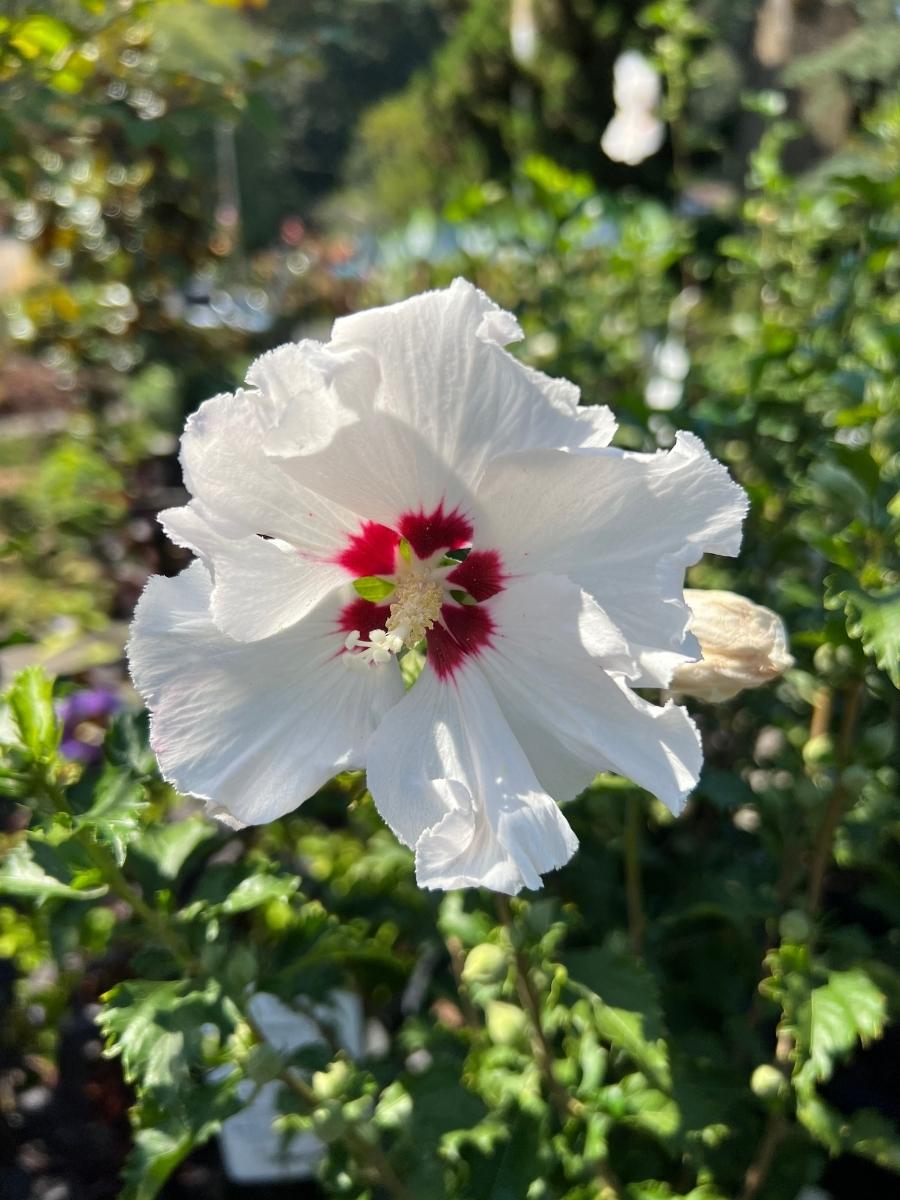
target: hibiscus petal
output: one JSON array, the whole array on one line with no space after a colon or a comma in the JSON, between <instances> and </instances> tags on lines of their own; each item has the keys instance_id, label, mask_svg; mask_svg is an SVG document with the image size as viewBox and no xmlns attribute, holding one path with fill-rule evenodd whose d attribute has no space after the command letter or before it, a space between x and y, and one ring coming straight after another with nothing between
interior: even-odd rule
<instances>
[{"instance_id":1,"label":"hibiscus petal","mask_svg":"<svg viewBox=\"0 0 900 1200\"><path fill-rule=\"evenodd\" d=\"M303 488L282 469L280 460L266 456L263 444L267 435L260 416L261 402L257 394L240 391L234 394L224 394L207 401L189 418L181 444L181 460L186 485L193 496L201 500L210 519L220 524L220 532L233 536L234 531L278 537L310 555L329 559L345 542L347 533L358 524L357 519L337 505Z\"/></svg>"},{"instance_id":2,"label":"hibiscus petal","mask_svg":"<svg viewBox=\"0 0 900 1200\"><path fill-rule=\"evenodd\" d=\"M470 485L478 481L486 462L495 455L537 446L570 447L596 443L599 429L615 428L608 410L585 419L575 412L579 391L565 381L554 381L526 368L501 347L519 331L516 323L474 286L459 278L449 289L430 292L388 307L372 309L336 321L331 347L353 346L368 350L378 360L383 380L376 405L419 431L426 442Z\"/></svg>"},{"instance_id":3,"label":"hibiscus petal","mask_svg":"<svg viewBox=\"0 0 900 1200\"><path fill-rule=\"evenodd\" d=\"M363 672L349 669L342 660L338 598L330 599L291 630L248 647L221 634L209 615L211 579L199 560L175 578L152 577L137 607L128 652L132 676L152 712L151 739L164 776L181 790L206 799L247 825L266 822L294 809L340 771L364 767L364 747L381 716L404 695L398 668L392 663Z\"/></svg>"},{"instance_id":4,"label":"hibiscus petal","mask_svg":"<svg viewBox=\"0 0 900 1200\"><path fill-rule=\"evenodd\" d=\"M578 844L561 812L539 784L520 745L513 736L486 682L475 665L462 667L454 674L452 685L441 681L428 663L411 691L381 722L367 749L368 782L376 805L385 820L404 844L416 847L418 881L422 886L443 888L482 885L513 894L523 886L539 887L541 874L565 864Z\"/></svg>"},{"instance_id":5,"label":"hibiscus petal","mask_svg":"<svg viewBox=\"0 0 900 1200\"><path fill-rule=\"evenodd\" d=\"M300 620L338 587L347 582L347 571L338 563L325 563L301 554L285 542L251 535L228 537L221 534L201 502L195 501L188 505L160 512L158 519L171 540L194 551L201 556L213 579L210 613L217 626L230 637L242 642L256 641L280 632Z\"/></svg>"},{"instance_id":6,"label":"hibiscus petal","mask_svg":"<svg viewBox=\"0 0 900 1200\"><path fill-rule=\"evenodd\" d=\"M322 503L333 502L365 519L394 527L402 514L423 510L430 511L443 504L446 511L470 512L474 503L470 490L438 450L429 445L418 431L388 412L370 412L358 421L339 430L327 445L318 452L282 460L284 469L297 484L316 493Z\"/></svg>"},{"instance_id":7,"label":"hibiscus petal","mask_svg":"<svg viewBox=\"0 0 900 1200\"><path fill-rule=\"evenodd\" d=\"M589 455L567 455L551 449L501 457L490 464L476 497L482 514L478 544L500 548L507 573L544 572L567 575L589 592L625 635L642 670L640 686L666 686L677 663L699 657L697 641L688 632L690 613L683 599L684 570L707 552L736 555L748 499L722 465L712 460L697 437L681 432L673 449L648 455L599 450Z\"/></svg>"},{"instance_id":8,"label":"hibiscus petal","mask_svg":"<svg viewBox=\"0 0 900 1200\"><path fill-rule=\"evenodd\" d=\"M525 747L535 774L550 794L565 802L587 786L598 770L613 770L649 790L677 813L697 781L702 764L702 751L697 731L684 709L671 704L658 708L634 694L617 674L623 664L624 643L596 603L567 578L538 574L515 581L490 602L495 628L491 644L482 651L479 663L518 742Z\"/></svg>"},{"instance_id":9,"label":"hibiscus petal","mask_svg":"<svg viewBox=\"0 0 900 1200\"><path fill-rule=\"evenodd\" d=\"M360 396L374 396L379 384L378 362L364 351L354 349L335 351L316 341L305 340L281 346L257 358L248 371L247 384L259 392L257 407L264 432L263 447L268 455L285 456L314 452L327 444L338 429L354 420Z\"/></svg>"}]
</instances>

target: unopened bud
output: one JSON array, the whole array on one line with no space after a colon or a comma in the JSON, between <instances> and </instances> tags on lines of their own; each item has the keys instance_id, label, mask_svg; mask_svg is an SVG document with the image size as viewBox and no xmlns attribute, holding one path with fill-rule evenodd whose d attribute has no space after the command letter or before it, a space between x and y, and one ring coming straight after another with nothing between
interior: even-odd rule
<instances>
[{"instance_id":1,"label":"unopened bud","mask_svg":"<svg viewBox=\"0 0 900 1200\"><path fill-rule=\"evenodd\" d=\"M768 1064L762 1064L755 1069L751 1077L750 1086L753 1093L761 1099L768 1100L773 1100L784 1097L788 1091L788 1083L784 1076L775 1066Z\"/></svg>"},{"instance_id":2,"label":"unopened bud","mask_svg":"<svg viewBox=\"0 0 900 1200\"><path fill-rule=\"evenodd\" d=\"M524 1012L515 1005L502 1001L492 1001L487 1006L485 1015L487 1030L492 1042L498 1045L512 1045L519 1041L527 1032L527 1018Z\"/></svg>"},{"instance_id":3,"label":"unopened bud","mask_svg":"<svg viewBox=\"0 0 900 1200\"><path fill-rule=\"evenodd\" d=\"M468 952L462 972L463 981L469 984L490 984L499 983L505 978L507 971L507 963L506 956L500 947L490 943L481 943Z\"/></svg>"},{"instance_id":4,"label":"unopened bud","mask_svg":"<svg viewBox=\"0 0 900 1200\"><path fill-rule=\"evenodd\" d=\"M683 664L676 669L670 684L670 690L713 702L730 699L744 689L757 687L774 679L791 666L794 660L788 652L784 625L776 613L737 594L725 591L686 589L685 599L693 614L691 629L699 641L703 657L699 662Z\"/></svg>"},{"instance_id":5,"label":"unopened bud","mask_svg":"<svg viewBox=\"0 0 900 1200\"><path fill-rule=\"evenodd\" d=\"M322 1100L334 1099L340 1096L348 1083L352 1072L348 1063L340 1059L332 1061L323 1071L315 1072L312 1076L312 1087L318 1098Z\"/></svg>"}]
</instances>

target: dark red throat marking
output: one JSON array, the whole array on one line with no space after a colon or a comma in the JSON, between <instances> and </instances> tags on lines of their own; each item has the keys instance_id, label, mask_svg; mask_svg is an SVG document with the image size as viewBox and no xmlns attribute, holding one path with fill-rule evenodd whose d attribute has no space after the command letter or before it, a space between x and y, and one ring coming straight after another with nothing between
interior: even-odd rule
<instances>
[{"instance_id":1,"label":"dark red throat marking","mask_svg":"<svg viewBox=\"0 0 900 1200\"><path fill-rule=\"evenodd\" d=\"M448 679L466 658L479 653L481 649L490 645L494 629L494 624L487 609L480 606L460 606L447 604L442 607L442 616L445 626L435 625L427 634L428 658L439 678Z\"/></svg>"},{"instance_id":2,"label":"dark red throat marking","mask_svg":"<svg viewBox=\"0 0 900 1200\"><path fill-rule=\"evenodd\" d=\"M419 559L428 559L440 550L455 549L471 544L474 529L468 519L456 509L445 513L443 502L430 514L422 512L405 514L399 519L398 527L403 537L407 539Z\"/></svg>"},{"instance_id":3,"label":"dark red throat marking","mask_svg":"<svg viewBox=\"0 0 900 1200\"><path fill-rule=\"evenodd\" d=\"M336 559L337 563L345 568L355 578L391 574L395 571L396 551L400 538L394 530L376 522L366 521L361 524L359 532L350 536L347 546Z\"/></svg>"}]
</instances>

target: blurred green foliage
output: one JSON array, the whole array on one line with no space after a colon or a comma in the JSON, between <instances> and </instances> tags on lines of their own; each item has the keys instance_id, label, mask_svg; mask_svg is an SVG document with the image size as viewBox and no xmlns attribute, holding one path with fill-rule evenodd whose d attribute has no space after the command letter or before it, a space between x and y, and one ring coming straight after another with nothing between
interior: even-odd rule
<instances>
[{"instance_id":1,"label":"blurred green foliage","mask_svg":"<svg viewBox=\"0 0 900 1200\"><path fill-rule=\"evenodd\" d=\"M0 20L0 209L16 239L19 285L0 291L0 530L3 538L0 637L10 655L49 635L63 614L81 631L127 615L147 572L179 566L149 522L179 492L173 434L200 398L236 383L251 355L296 333L323 332L334 315L466 275L521 318L527 362L578 382L586 402L608 402L620 417L619 445L649 450L692 428L749 491L752 504L741 558L700 563L690 584L734 589L784 616L797 666L778 684L697 713L708 763L690 811L677 822L626 782L602 776L568 811L582 849L540 896L497 905L488 894L428 896L415 887L409 854L383 829L359 779L342 778L276 826L234 833L210 824L157 777L140 715L120 714L106 732L102 761L79 765L60 754L59 696L92 672L72 667L56 690L34 669L18 677L0 714L0 787L4 817L0 951L19 973L4 1025L18 1072L4 1096L50 1075L72 996L106 994L98 1023L136 1098L124 1196L148 1200L242 1102L239 1086L278 1082L281 1133L315 1130L328 1149L320 1173L327 1196L671 1200L789 1200L817 1181L836 1196L892 1193L900 1166L896 1097L879 1075L878 1057L896 1065L900 967L900 809L897 750L900 671L900 299L900 118L894 28L880 3L827 6L830 33L812 46L803 10L779 44L770 5L651 5L534 2L542 54L526 69L512 58L504 5L400 6L365 98L403 81L403 29L437 52L408 88L355 119L362 101L333 102L351 63L376 54L386 3L352 4L343 14L165 0L8 6ZM610 63L624 44L648 52L666 76L667 151L632 174L603 162L596 144L611 109ZM301 1009L350 985L385 1035L356 1063L334 1047L333 1031L294 1057L278 1052L252 1018L250 997L265 991ZM323 166L333 183L348 144L347 188L327 200L333 228L276 222L299 211L303 148L321 147L330 104L339 130ZM837 135L815 113L821 91L847 99ZM254 196L254 162L274 181Z\"/></svg>"}]
</instances>

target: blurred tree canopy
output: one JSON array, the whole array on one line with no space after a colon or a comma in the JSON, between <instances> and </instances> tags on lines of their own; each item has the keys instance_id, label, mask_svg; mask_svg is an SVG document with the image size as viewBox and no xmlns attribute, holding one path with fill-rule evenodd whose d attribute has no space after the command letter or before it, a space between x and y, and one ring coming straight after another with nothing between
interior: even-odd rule
<instances>
[{"instance_id":1,"label":"blurred tree canopy","mask_svg":"<svg viewBox=\"0 0 900 1200\"><path fill-rule=\"evenodd\" d=\"M704 180L741 187L748 154L761 134L761 120L740 103L743 92L778 86L788 90L792 114L803 117L804 134L788 151L792 168L806 167L840 148L880 86L896 81L900 64L900 39L894 6L887 0L835 3L818 0L796 5L789 0L709 0L700 4L669 0L651 4L597 0L521 0L511 5L476 0L461 7L448 39L404 92L372 108L361 122L348 167L351 184L375 195L365 217L397 219L423 200L445 202L472 179L506 179L523 153L543 153L571 170L588 172L598 185L616 188L628 184L665 195L676 149L682 184ZM619 53L632 47L646 52L668 78L667 112L678 119L678 137L636 172L609 161L599 148L599 136L612 114L612 66ZM517 25L529 31L526 54L515 51Z\"/></svg>"}]
</instances>

